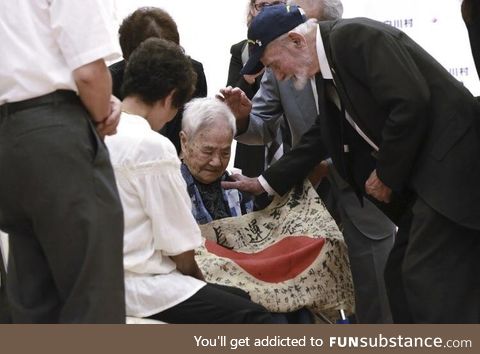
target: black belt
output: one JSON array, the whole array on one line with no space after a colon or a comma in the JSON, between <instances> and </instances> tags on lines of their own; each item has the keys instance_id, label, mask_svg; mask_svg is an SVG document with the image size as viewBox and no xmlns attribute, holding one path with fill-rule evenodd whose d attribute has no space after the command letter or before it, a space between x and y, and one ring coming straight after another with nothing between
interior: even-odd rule
<instances>
[{"instance_id":1,"label":"black belt","mask_svg":"<svg viewBox=\"0 0 480 354\"><path fill-rule=\"evenodd\" d=\"M0 111L2 115L12 114L16 112L48 104L55 104L60 102L75 101L79 99L77 95L74 91L66 90L57 90L57 91L41 96L21 101L16 102L6 103L0 106Z\"/></svg>"}]
</instances>

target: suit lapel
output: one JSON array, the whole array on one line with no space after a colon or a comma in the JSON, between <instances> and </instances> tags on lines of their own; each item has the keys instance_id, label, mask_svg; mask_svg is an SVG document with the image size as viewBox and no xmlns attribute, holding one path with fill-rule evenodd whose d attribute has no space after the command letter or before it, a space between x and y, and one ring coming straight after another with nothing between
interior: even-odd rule
<instances>
[{"instance_id":1,"label":"suit lapel","mask_svg":"<svg viewBox=\"0 0 480 354\"><path fill-rule=\"evenodd\" d=\"M347 111L354 121L358 126L371 139L373 135L369 133L367 128L358 115L356 110L350 98L346 89L343 81L338 72L337 67L337 62L332 52L331 47L329 33L336 22L323 22L319 24L326 55L335 84L336 88L338 94L342 105L345 111ZM342 58L342 60L347 60L350 58Z\"/></svg>"}]
</instances>

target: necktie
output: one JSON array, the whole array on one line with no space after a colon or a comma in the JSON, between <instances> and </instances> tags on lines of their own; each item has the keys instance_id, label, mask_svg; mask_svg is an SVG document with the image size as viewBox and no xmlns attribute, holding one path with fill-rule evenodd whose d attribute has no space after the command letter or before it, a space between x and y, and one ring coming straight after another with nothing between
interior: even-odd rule
<instances>
[{"instance_id":1,"label":"necktie","mask_svg":"<svg viewBox=\"0 0 480 354\"><path fill-rule=\"evenodd\" d=\"M265 164L265 169L266 169L271 165L280 159L284 152L283 149L283 144L281 131L281 127L278 127L278 128L272 141L268 143L267 142L266 148L265 155L266 153Z\"/></svg>"},{"instance_id":2,"label":"necktie","mask_svg":"<svg viewBox=\"0 0 480 354\"><path fill-rule=\"evenodd\" d=\"M329 131L332 135L331 139L333 144L336 148L332 155L336 169L343 178L353 189L361 201L361 189L356 185L352 168L353 164L351 160L351 146L350 142L352 135L352 129L345 117L346 113L342 104L334 83L332 79L322 79L322 81L316 78L317 88L320 83L323 87L325 100L324 100L326 116L328 123Z\"/></svg>"},{"instance_id":3,"label":"necktie","mask_svg":"<svg viewBox=\"0 0 480 354\"><path fill-rule=\"evenodd\" d=\"M290 143L291 139L289 127L284 117L281 118L281 123L278 128L272 141L266 145L266 149L265 168L266 169L281 158L283 154L287 152L290 148Z\"/></svg>"}]
</instances>

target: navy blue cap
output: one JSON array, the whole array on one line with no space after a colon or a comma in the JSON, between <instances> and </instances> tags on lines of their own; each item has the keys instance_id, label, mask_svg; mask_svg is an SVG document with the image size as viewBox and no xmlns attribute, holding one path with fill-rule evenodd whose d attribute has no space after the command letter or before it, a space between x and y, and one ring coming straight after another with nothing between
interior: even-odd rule
<instances>
[{"instance_id":1,"label":"navy blue cap","mask_svg":"<svg viewBox=\"0 0 480 354\"><path fill-rule=\"evenodd\" d=\"M240 72L241 76L245 74L250 75L258 73L264 67L260 60L267 45L272 41L303 23L306 19L299 7L291 5L275 5L264 7L256 17L255 16L250 25L248 31L249 59Z\"/></svg>"}]
</instances>

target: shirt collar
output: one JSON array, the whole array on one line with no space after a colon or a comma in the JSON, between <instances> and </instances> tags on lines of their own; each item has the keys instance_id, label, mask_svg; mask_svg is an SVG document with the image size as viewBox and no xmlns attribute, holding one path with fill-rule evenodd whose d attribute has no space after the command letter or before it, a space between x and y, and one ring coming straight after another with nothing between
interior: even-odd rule
<instances>
[{"instance_id":1,"label":"shirt collar","mask_svg":"<svg viewBox=\"0 0 480 354\"><path fill-rule=\"evenodd\" d=\"M318 31L316 39L316 46L319 65L322 77L325 79L333 79L333 76L327 59L323 41L320 30L320 28L318 25Z\"/></svg>"}]
</instances>

